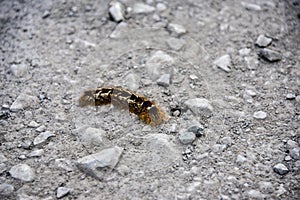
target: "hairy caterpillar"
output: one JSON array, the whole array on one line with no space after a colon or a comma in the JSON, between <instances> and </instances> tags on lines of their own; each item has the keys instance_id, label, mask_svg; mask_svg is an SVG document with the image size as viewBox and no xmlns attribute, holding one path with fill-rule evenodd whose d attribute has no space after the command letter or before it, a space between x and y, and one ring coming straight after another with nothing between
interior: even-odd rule
<instances>
[{"instance_id":1,"label":"hairy caterpillar","mask_svg":"<svg viewBox=\"0 0 300 200\"><path fill-rule=\"evenodd\" d=\"M165 115L157 106L154 102L149 100L145 97L136 94L130 91L120 88L110 88L101 88L91 89L84 91L84 92L79 99L79 107L92 106L100 106L104 105L111 104L121 109L128 109L132 113L137 114L138 118L147 124L156 125L160 124L168 118Z\"/></svg>"}]
</instances>

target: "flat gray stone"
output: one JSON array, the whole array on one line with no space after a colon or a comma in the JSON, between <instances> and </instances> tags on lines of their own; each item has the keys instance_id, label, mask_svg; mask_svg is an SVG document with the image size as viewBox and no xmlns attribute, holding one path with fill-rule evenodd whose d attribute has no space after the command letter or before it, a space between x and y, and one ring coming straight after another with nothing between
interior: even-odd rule
<instances>
[{"instance_id":1,"label":"flat gray stone","mask_svg":"<svg viewBox=\"0 0 300 200\"><path fill-rule=\"evenodd\" d=\"M231 60L230 55L224 55L214 61L213 64L224 71L228 73L229 72L232 70L230 68L231 64Z\"/></svg>"},{"instance_id":2,"label":"flat gray stone","mask_svg":"<svg viewBox=\"0 0 300 200\"><path fill-rule=\"evenodd\" d=\"M103 129L99 128L88 127L88 128L81 130L80 129L79 136L80 140L84 145L89 146L99 146L103 145L103 136L105 135L105 131Z\"/></svg>"},{"instance_id":3,"label":"flat gray stone","mask_svg":"<svg viewBox=\"0 0 300 200\"><path fill-rule=\"evenodd\" d=\"M254 112L253 117L256 119L258 119L262 120L266 118L267 117L267 113L263 111L256 111L258 112Z\"/></svg>"},{"instance_id":4,"label":"flat gray stone","mask_svg":"<svg viewBox=\"0 0 300 200\"><path fill-rule=\"evenodd\" d=\"M36 128L40 126L39 125L37 122L33 121L31 121L28 125L28 127L32 128Z\"/></svg>"},{"instance_id":5,"label":"flat gray stone","mask_svg":"<svg viewBox=\"0 0 300 200\"><path fill-rule=\"evenodd\" d=\"M187 32L184 26L179 24L171 23L169 23L167 27L168 30L172 33L177 36L180 36L186 33Z\"/></svg>"},{"instance_id":6,"label":"flat gray stone","mask_svg":"<svg viewBox=\"0 0 300 200\"><path fill-rule=\"evenodd\" d=\"M25 94L20 94L10 107L10 109L12 112L16 112L20 110L22 110L28 108L33 108L37 106L39 101L37 97Z\"/></svg>"},{"instance_id":7,"label":"flat gray stone","mask_svg":"<svg viewBox=\"0 0 300 200\"><path fill-rule=\"evenodd\" d=\"M293 159L297 160L300 160L300 147L295 147L297 148L293 148L292 151L291 149L289 154Z\"/></svg>"},{"instance_id":8,"label":"flat gray stone","mask_svg":"<svg viewBox=\"0 0 300 200\"><path fill-rule=\"evenodd\" d=\"M158 4L157 2L156 9L157 11L161 12L166 10L167 8L168 7L164 4L159 2Z\"/></svg>"},{"instance_id":9,"label":"flat gray stone","mask_svg":"<svg viewBox=\"0 0 300 200\"><path fill-rule=\"evenodd\" d=\"M179 136L179 140L181 143L187 145L185 144L190 144L196 139L196 135L192 132L183 131L181 132L180 132Z\"/></svg>"},{"instance_id":10,"label":"flat gray stone","mask_svg":"<svg viewBox=\"0 0 300 200\"><path fill-rule=\"evenodd\" d=\"M123 4L119 2L114 2L114 1L110 3L109 13L113 20L117 22L123 21L124 19L125 12L125 8Z\"/></svg>"},{"instance_id":11,"label":"flat gray stone","mask_svg":"<svg viewBox=\"0 0 300 200\"><path fill-rule=\"evenodd\" d=\"M41 133L34 139L33 143L34 145L38 145L43 143L47 141L48 138L53 137L56 135L54 134L53 133L49 131L46 131Z\"/></svg>"},{"instance_id":12,"label":"flat gray stone","mask_svg":"<svg viewBox=\"0 0 300 200\"><path fill-rule=\"evenodd\" d=\"M12 177L16 179L18 179L25 182L30 182L34 180L35 176L35 174L33 170L29 165L25 164L19 164L12 167L9 172Z\"/></svg>"},{"instance_id":13,"label":"flat gray stone","mask_svg":"<svg viewBox=\"0 0 300 200\"><path fill-rule=\"evenodd\" d=\"M27 157L39 157L43 155L44 154L44 150L42 149L37 149L35 150L34 150L27 155Z\"/></svg>"},{"instance_id":14,"label":"flat gray stone","mask_svg":"<svg viewBox=\"0 0 300 200\"><path fill-rule=\"evenodd\" d=\"M185 102L184 104L195 114L201 116L209 117L211 116L213 112L213 108L209 101L207 99L201 98L193 98L195 99L190 99Z\"/></svg>"},{"instance_id":15,"label":"flat gray stone","mask_svg":"<svg viewBox=\"0 0 300 200\"><path fill-rule=\"evenodd\" d=\"M289 172L288 168L283 164L281 163L277 164L273 167L274 172L279 173L277 174L283 175L287 174Z\"/></svg>"},{"instance_id":16,"label":"flat gray stone","mask_svg":"<svg viewBox=\"0 0 300 200\"><path fill-rule=\"evenodd\" d=\"M272 40L272 38L269 38L262 34L260 35L259 36L256 41L256 45L258 45L260 47L266 47L271 44Z\"/></svg>"},{"instance_id":17,"label":"flat gray stone","mask_svg":"<svg viewBox=\"0 0 300 200\"><path fill-rule=\"evenodd\" d=\"M65 196L70 193L71 189L66 187L58 187L56 193L56 197L59 199Z\"/></svg>"},{"instance_id":18,"label":"flat gray stone","mask_svg":"<svg viewBox=\"0 0 300 200\"><path fill-rule=\"evenodd\" d=\"M157 83L159 86L168 87L170 84L171 75L169 74L165 74L161 75L159 79L158 78Z\"/></svg>"},{"instance_id":19,"label":"flat gray stone","mask_svg":"<svg viewBox=\"0 0 300 200\"><path fill-rule=\"evenodd\" d=\"M97 179L98 179L102 180L107 172L113 170L119 161L121 155L123 151L123 149L117 146L114 147L105 149L97 153L89 155L85 157L78 159L76 165L79 169L88 175L89 175Z\"/></svg>"},{"instance_id":20,"label":"flat gray stone","mask_svg":"<svg viewBox=\"0 0 300 200\"><path fill-rule=\"evenodd\" d=\"M11 185L6 183L2 183L1 185L0 183L0 195L7 196L14 192L14 187Z\"/></svg>"},{"instance_id":21,"label":"flat gray stone","mask_svg":"<svg viewBox=\"0 0 300 200\"><path fill-rule=\"evenodd\" d=\"M146 14L151 13L155 11L155 7L153 7L143 3L136 3L133 5L133 9L132 12L135 14Z\"/></svg>"},{"instance_id":22,"label":"flat gray stone","mask_svg":"<svg viewBox=\"0 0 300 200\"><path fill-rule=\"evenodd\" d=\"M259 52L259 56L271 62L273 62L280 61L282 58L281 52L280 54L279 52L266 48L262 49Z\"/></svg>"}]
</instances>

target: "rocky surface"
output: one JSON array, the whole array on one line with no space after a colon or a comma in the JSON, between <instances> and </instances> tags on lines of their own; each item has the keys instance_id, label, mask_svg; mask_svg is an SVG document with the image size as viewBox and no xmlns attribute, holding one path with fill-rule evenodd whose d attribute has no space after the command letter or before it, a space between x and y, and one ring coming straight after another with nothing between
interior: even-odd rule
<instances>
[{"instance_id":1,"label":"rocky surface","mask_svg":"<svg viewBox=\"0 0 300 200\"><path fill-rule=\"evenodd\" d=\"M300 0L286 1L273 0L225 1L169 1L151 0L141 1L131 0L101 1L81 0L59 1L1 0L0 5L0 100L0 199L200 199L299 199L300 163L299 109L300 97L299 82ZM83 90L102 86L123 87L154 100L167 116L168 120L157 126L146 125L134 115L109 105L96 108L78 108L78 99Z\"/></svg>"}]
</instances>

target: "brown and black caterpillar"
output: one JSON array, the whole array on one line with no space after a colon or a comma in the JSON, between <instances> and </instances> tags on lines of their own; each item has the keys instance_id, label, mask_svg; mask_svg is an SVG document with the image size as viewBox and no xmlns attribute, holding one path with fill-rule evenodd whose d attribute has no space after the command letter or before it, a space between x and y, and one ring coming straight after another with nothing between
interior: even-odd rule
<instances>
[{"instance_id":1,"label":"brown and black caterpillar","mask_svg":"<svg viewBox=\"0 0 300 200\"><path fill-rule=\"evenodd\" d=\"M154 102L149 100L145 97L136 94L130 91L120 88L116 88L112 87L110 88L101 88L91 89L84 91L84 92L79 99L79 106L83 107L88 106L99 106L111 104L121 109L128 109L132 113L137 114L138 118L147 124L154 125L159 125L168 118L165 115L157 106Z\"/></svg>"}]
</instances>

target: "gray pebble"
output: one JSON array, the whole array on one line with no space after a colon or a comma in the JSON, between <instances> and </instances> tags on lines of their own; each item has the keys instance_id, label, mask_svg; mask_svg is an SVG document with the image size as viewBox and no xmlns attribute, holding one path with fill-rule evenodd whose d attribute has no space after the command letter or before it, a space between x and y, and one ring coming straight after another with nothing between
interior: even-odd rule
<instances>
[{"instance_id":1,"label":"gray pebble","mask_svg":"<svg viewBox=\"0 0 300 200\"><path fill-rule=\"evenodd\" d=\"M239 154L236 159L236 163L239 164L241 164L247 161L247 158Z\"/></svg>"},{"instance_id":2,"label":"gray pebble","mask_svg":"<svg viewBox=\"0 0 300 200\"><path fill-rule=\"evenodd\" d=\"M194 126L190 126L187 130L189 132L193 132L194 133L196 137L200 137L203 136L203 128L199 126L195 125Z\"/></svg>"},{"instance_id":3,"label":"gray pebble","mask_svg":"<svg viewBox=\"0 0 300 200\"><path fill-rule=\"evenodd\" d=\"M160 12L166 10L167 8L168 7L164 4L159 2L158 4L157 2L156 9L156 10Z\"/></svg>"},{"instance_id":4,"label":"gray pebble","mask_svg":"<svg viewBox=\"0 0 300 200\"><path fill-rule=\"evenodd\" d=\"M4 196L7 196L14 192L14 187L11 185L6 183L2 183L1 185L0 183L0 194Z\"/></svg>"},{"instance_id":5,"label":"gray pebble","mask_svg":"<svg viewBox=\"0 0 300 200\"><path fill-rule=\"evenodd\" d=\"M136 3L133 5L133 9L132 12L136 14L145 14L150 13L155 11L155 8L146 4L142 3Z\"/></svg>"},{"instance_id":6,"label":"gray pebble","mask_svg":"<svg viewBox=\"0 0 300 200\"><path fill-rule=\"evenodd\" d=\"M255 11L261 11L262 10L260 6L256 4L249 3L243 2L241 2L242 5L245 9Z\"/></svg>"},{"instance_id":7,"label":"gray pebble","mask_svg":"<svg viewBox=\"0 0 300 200\"><path fill-rule=\"evenodd\" d=\"M184 26L183 26L179 24L169 23L167 27L168 30L175 35L178 36L185 34L187 32Z\"/></svg>"},{"instance_id":8,"label":"gray pebble","mask_svg":"<svg viewBox=\"0 0 300 200\"><path fill-rule=\"evenodd\" d=\"M113 20L117 22L123 21L124 20L125 10L124 6L123 4L119 2L114 2L114 1L110 3L109 13Z\"/></svg>"},{"instance_id":9,"label":"gray pebble","mask_svg":"<svg viewBox=\"0 0 300 200\"><path fill-rule=\"evenodd\" d=\"M196 138L195 134L191 132L188 132L184 131L179 134L179 139L181 143L186 145L187 144L191 144Z\"/></svg>"},{"instance_id":10,"label":"gray pebble","mask_svg":"<svg viewBox=\"0 0 300 200\"><path fill-rule=\"evenodd\" d=\"M292 159L292 157L288 155L289 156L287 156L283 159L286 161L291 161Z\"/></svg>"},{"instance_id":11,"label":"gray pebble","mask_svg":"<svg viewBox=\"0 0 300 200\"><path fill-rule=\"evenodd\" d=\"M210 117L211 116L213 112L213 108L209 101L207 99L201 98L193 98L195 99L190 99L183 103L192 111L192 112L200 116Z\"/></svg>"},{"instance_id":12,"label":"gray pebble","mask_svg":"<svg viewBox=\"0 0 300 200\"><path fill-rule=\"evenodd\" d=\"M40 126L35 130L38 132L44 132L46 130L46 126L42 125Z\"/></svg>"},{"instance_id":13,"label":"gray pebble","mask_svg":"<svg viewBox=\"0 0 300 200\"><path fill-rule=\"evenodd\" d=\"M22 148L26 149L30 149L32 145L32 142L30 140L26 139L27 140L24 140L22 144Z\"/></svg>"},{"instance_id":14,"label":"gray pebble","mask_svg":"<svg viewBox=\"0 0 300 200\"><path fill-rule=\"evenodd\" d=\"M44 150L42 149L37 149L35 150L34 150L27 155L27 157L39 157L43 155L44 154Z\"/></svg>"},{"instance_id":15,"label":"gray pebble","mask_svg":"<svg viewBox=\"0 0 300 200\"><path fill-rule=\"evenodd\" d=\"M272 39L265 36L266 35L260 34L262 35L259 35L258 39L257 37L256 44L260 47L266 47L271 44L272 40Z\"/></svg>"},{"instance_id":16,"label":"gray pebble","mask_svg":"<svg viewBox=\"0 0 300 200\"><path fill-rule=\"evenodd\" d=\"M261 119L262 120L266 118L267 117L267 113L263 111L256 111L258 112L254 112L253 117L256 119Z\"/></svg>"},{"instance_id":17,"label":"gray pebble","mask_svg":"<svg viewBox=\"0 0 300 200\"><path fill-rule=\"evenodd\" d=\"M219 68L226 72L230 72L232 70L230 69L231 63L231 59L229 55L224 55L214 61L213 64L217 66Z\"/></svg>"},{"instance_id":18,"label":"gray pebble","mask_svg":"<svg viewBox=\"0 0 300 200\"><path fill-rule=\"evenodd\" d=\"M56 135L54 134L53 133L49 131L46 131L41 133L34 139L33 143L34 145L38 145L43 143L47 141L48 138L53 137Z\"/></svg>"},{"instance_id":19,"label":"gray pebble","mask_svg":"<svg viewBox=\"0 0 300 200\"><path fill-rule=\"evenodd\" d=\"M286 95L286 99L288 100L292 100L296 98L296 95L291 93L290 93Z\"/></svg>"},{"instance_id":20,"label":"gray pebble","mask_svg":"<svg viewBox=\"0 0 300 200\"><path fill-rule=\"evenodd\" d=\"M123 151L123 149L117 146L111 148L105 149L97 153L89 155L85 157L78 159L76 164L79 169L88 175L89 175L95 178L102 180L107 172L107 170L111 170L114 169L118 162Z\"/></svg>"},{"instance_id":21,"label":"gray pebble","mask_svg":"<svg viewBox=\"0 0 300 200\"><path fill-rule=\"evenodd\" d=\"M157 79L157 84L164 87L168 87L170 84L170 78L171 78L170 74L163 74L163 76L162 74L158 80Z\"/></svg>"},{"instance_id":22,"label":"gray pebble","mask_svg":"<svg viewBox=\"0 0 300 200\"><path fill-rule=\"evenodd\" d=\"M212 151L216 153L220 153L224 151L227 147L227 145L223 144L216 144L212 146Z\"/></svg>"},{"instance_id":23,"label":"gray pebble","mask_svg":"<svg viewBox=\"0 0 300 200\"><path fill-rule=\"evenodd\" d=\"M91 146L99 146L103 145L103 136L105 135L105 131L104 130L100 128L95 128L89 127L85 129L80 129L79 136L80 140L84 145Z\"/></svg>"},{"instance_id":24,"label":"gray pebble","mask_svg":"<svg viewBox=\"0 0 300 200\"><path fill-rule=\"evenodd\" d=\"M171 124L169 128L168 129L168 133L175 133L177 129L177 124Z\"/></svg>"},{"instance_id":25,"label":"gray pebble","mask_svg":"<svg viewBox=\"0 0 300 200\"><path fill-rule=\"evenodd\" d=\"M27 65L23 64L14 64L12 65L11 66L11 71L14 76L19 77L20 77L26 74L28 70L28 69Z\"/></svg>"},{"instance_id":26,"label":"gray pebble","mask_svg":"<svg viewBox=\"0 0 300 200\"><path fill-rule=\"evenodd\" d=\"M247 90L245 91L247 95L252 96L250 97L255 97L257 95L255 91L248 89L250 90Z\"/></svg>"},{"instance_id":27,"label":"gray pebble","mask_svg":"<svg viewBox=\"0 0 300 200\"><path fill-rule=\"evenodd\" d=\"M295 141L289 139L286 144L288 149L292 149L298 147L298 143Z\"/></svg>"},{"instance_id":28,"label":"gray pebble","mask_svg":"<svg viewBox=\"0 0 300 200\"><path fill-rule=\"evenodd\" d=\"M58 187L56 192L56 196L58 199L63 197L70 193L71 189L66 187Z\"/></svg>"},{"instance_id":29,"label":"gray pebble","mask_svg":"<svg viewBox=\"0 0 300 200\"><path fill-rule=\"evenodd\" d=\"M18 179L25 182L30 182L34 180L35 174L33 170L29 165L25 164L19 164L12 167L9 172L12 177L16 179Z\"/></svg>"},{"instance_id":30,"label":"gray pebble","mask_svg":"<svg viewBox=\"0 0 300 200\"><path fill-rule=\"evenodd\" d=\"M283 164L281 163L277 164L273 167L274 172L279 173L277 174L283 175L287 174L289 172L288 168Z\"/></svg>"},{"instance_id":31,"label":"gray pebble","mask_svg":"<svg viewBox=\"0 0 300 200\"><path fill-rule=\"evenodd\" d=\"M259 56L271 62L273 62L280 61L282 58L281 52L280 54L279 52L266 48L262 49L259 52Z\"/></svg>"},{"instance_id":32,"label":"gray pebble","mask_svg":"<svg viewBox=\"0 0 300 200\"><path fill-rule=\"evenodd\" d=\"M28 125L28 127L32 128L36 128L40 125L36 122L34 121L31 121Z\"/></svg>"},{"instance_id":33,"label":"gray pebble","mask_svg":"<svg viewBox=\"0 0 300 200\"><path fill-rule=\"evenodd\" d=\"M32 108L37 106L39 101L37 97L28 95L26 94L20 94L17 98L13 103L10 108L10 109L12 112L16 112L18 111L29 107Z\"/></svg>"},{"instance_id":34,"label":"gray pebble","mask_svg":"<svg viewBox=\"0 0 300 200\"><path fill-rule=\"evenodd\" d=\"M171 37L171 38L166 41L167 45L172 49L178 51L182 49L185 43L182 39L176 38Z\"/></svg>"},{"instance_id":35,"label":"gray pebble","mask_svg":"<svg viewBox=\"0 0 300 200\"><path fill-rule=\"evenodd\" d=\"M295 147L297 148L293 148L292 151L291 149L289 154L293 159L297 160L300 160L300 147Z\"/></svg>"},{"instance_id":36,"label":"gray pebble","mask_svg":"<svg viewBox=\"0 0 300 200\"><path fill-rule=\"evenodd\" d=\"M242 48L244 49L240 49L238 52L240 56L248 56L250 54L251 50L250 48Z\"/></svg>"}]
</instances>

